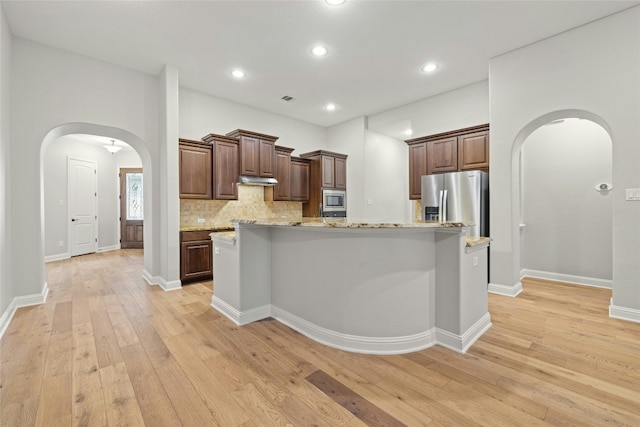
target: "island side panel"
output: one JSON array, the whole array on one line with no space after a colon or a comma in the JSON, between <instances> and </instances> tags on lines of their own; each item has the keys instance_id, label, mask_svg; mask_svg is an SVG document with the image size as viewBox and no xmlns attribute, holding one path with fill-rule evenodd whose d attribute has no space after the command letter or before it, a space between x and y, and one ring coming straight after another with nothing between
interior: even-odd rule
<instances>
[{"instance_id":1,"label":"island side panel","mask_svg":"<svg viewBox=\"0 0 640 427\"><path fill-rule=\"evenodd\" d=\"M267 314L260 318L268 317L271 298L271 227L246 225L240 224L236 229L236 238L238 242L239 258L240 296L240 310L244 313L254 310L260 310Z\"/></svg>"},{"instance_id":2,"label":"island side panel","mask_svg":"<svg viewBox=\"0 0 640 427\"><path fill-rule=\"evenodd\" d=\"M340 333L363 337L395 337L410 336L432 330L435 323L434 307L435 279L435 253L434 234L432 230L400 229L327 228L273 227L271 236L272 264L272 305L321 327Z\"/></svg>"},{"instance_id":3,"label":"island side panel","mask_svg":"<svg viewBox=\"0 0 640 427\"><path fill-rule=\"evenodd\" d=\"M213 283L214 290L212 298L212 307L224 314L236 323L239 323L240 303L239 255L237 245L235 240L223 240L212 236L213 248Z\"/></svg>"},{"instance_id":4,"label":"island side panel","mask_svg":"<svg viewBox=\"0 0 640 427\"><path fill-rule=\"evenodd\" d=\"M491 325L488 309L487 288L487 247L467 248L464 233L460 234L449 230L436 231L436 302L436 339L439 344L461 353L465 352Z\"/></svg>"}]
</instances>

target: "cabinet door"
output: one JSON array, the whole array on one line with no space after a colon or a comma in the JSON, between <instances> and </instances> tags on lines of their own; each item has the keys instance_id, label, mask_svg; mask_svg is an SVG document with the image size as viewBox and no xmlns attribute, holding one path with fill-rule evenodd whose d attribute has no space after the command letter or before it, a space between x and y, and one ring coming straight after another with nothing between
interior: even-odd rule
<instances>
[{"instance_id":1,"label":"cabinet door","mask_svg":"<svg viewBox=\"0 0 640 427\"><path fill-rule=\"evenodd\" d=\"M321 156L322 164L322 188L335 188L335 158L330 156Z\"/></svg>"},{"instance_id":2,"label":"cabinet door","mask_svg":"<svg viewBox=\"0 0 640 427\"><path fill-rule=\"evenodd\" d=\"M274 141L259 140L259 177L274 177L276 169L276 160L275 145Z\"/></svg>"},{"instance_id":3,"label":"cabinet door","mask_svg":"<svg viewBox=\"0 0 640 427\"><path fill-rule=\"evenodd\" d=\"M336 189L341 189L346 190L346 159L336 157L334 163L334 179Z\"/></svg>"},{"instance_id":4,"label":"cabinet door","mask_svg":"<svg viewBox=\"0 0 640 427\"><path fill-rule=\"evenodd\" d=\"M259 172L260 164L259 160L260 150L260 140L257 138L242 136L239 143L240 167L240 175L259 176Z\"/></svg>"},{"instance_id":5,"label":"cabinet door","mask_svg":"<svg viewBox=\"0 0 640 427\"><path fill-rule=\"evenodd\" d=\"M487 170L489 166L489 131L483 131L458 137L459 171L474 170Z\"/></svg>"},{"instance_id":6,"label":"cabinet door","mask_svg":"<svg viewBox=\"0 0 640 427\"><path fill-rule=\"evenodd\" d=\"M183 242L181 245L181 280L198 279L208 279L212 277L212 242L204 240L200 241Z\"/></svg>"},{"instance_id":7,"label":"cabinet door","mask_svg":"<svg viewBox=\"0 0 640 427\"><path fill-rule=\"evenodd\" d=\"M237 186L238 174L238 145L236 144L219 141L215 142L214 171L214 199L223 200L238 200Z\"/></svg>"},{"instance_id":8,"label":"cabinet door","mask_svg":"<svg viewBox=\"0 0 640 427\"><path fill-rule=\"evenodd\" d=\"M276 151L276 172L275 177L279 183L274 188L274 195L273 199L277 201L287 201L291 200L291 155L287 152Z\"/></svg>"},{"instance_id":9,"label":"cabinet door","mask_svg":"<svg viewBox=\"0 0 640 427\"><path fill-rule=\"evenodd\" d=\"M427 155L426 142L414 144L409 146L409 183L410 199L414 200L417 199L421 199L421 176L426 175L427 173Z\"/></svg>"},{"instance_id":10,"label":"cabinet door","mask_svg":"<svg viewBox=\"0 0 640 427\"><path fill-rule=\"evenodd\" d=\"M456 137L446 138L427 142L427 174L457 171L458 169L458 146Z\"/></svg>"},{"instance_id":11,"label":"cabinet door","mask_svg":"<svg viewBox=\"0 0 640 427\"><path fill-rule=\"evenodd\" d=\"M185 199L212 199L212 151L210 147L201 147L179 144L179 197Z\"/></svg>"},{"instance_id":12,"label":"cabinet door","mask_svg":"<svg viewBox=\"0 0 640 427\"><path fill-rule=\"evenodd\" d=\"M291 201L297 201L308 202L310 198L309 181L310 165L306 162L291 161Z\"/></svg>"}]
</instances>

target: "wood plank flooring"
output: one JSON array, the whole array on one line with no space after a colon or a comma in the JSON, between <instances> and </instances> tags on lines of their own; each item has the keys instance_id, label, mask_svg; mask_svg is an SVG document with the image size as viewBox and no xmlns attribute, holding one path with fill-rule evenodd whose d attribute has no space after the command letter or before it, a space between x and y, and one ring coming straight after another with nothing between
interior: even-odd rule
<instances>
[{"instance_id":1,"label":"wood plank flooring","mask_svg":"<svg viewBox=\"0 0 640 427\"><path fill-rule=\"evenodd\" d=\"M536 280L524 280L524 292L516 298L489 295L493 327L463 356L438 346L415 353L393 356L377 356L348 353L317 344L274 320L265 320L239 328L210 307L213 282L196 283L170 293L149 285L141 278L142 250L130 249L84 256L46 264L50 294L45 305L19 309L0 343L0 426L312 426L399 426L526 426L549 425L580 426L640 426L640 325L608 318L610 291Z\"/></svg>"}]
</instances>

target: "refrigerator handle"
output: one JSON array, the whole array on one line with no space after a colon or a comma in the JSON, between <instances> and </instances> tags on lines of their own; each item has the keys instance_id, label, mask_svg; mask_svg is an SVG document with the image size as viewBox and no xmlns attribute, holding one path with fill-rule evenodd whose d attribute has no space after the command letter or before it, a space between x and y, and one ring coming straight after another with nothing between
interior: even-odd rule
<instances>
[{"instance_id":1,"label":"refrigerator handle","mask_svg":"<svg viewBox=\"0 0 640 427\"><path fill-rule=\"evenodd\" d=\"M447 217L447 211L448 205L447 207L448 194L448 190L443 190L442 193L442 199L441 203L442 211L441 221L442 223L447 222L448 218Z\"/></svg>"},{"instance_id":2,"label":"refrigerator handle","mask_svg":"<svg viewBox=\"0 0 640 427\"><path fill-rule=\"evenodd\" d=\"M446 190L440 190L439 194L438 213L438 219L440 223L445 222L446 208Z\"/></svg>"}]
</instances>

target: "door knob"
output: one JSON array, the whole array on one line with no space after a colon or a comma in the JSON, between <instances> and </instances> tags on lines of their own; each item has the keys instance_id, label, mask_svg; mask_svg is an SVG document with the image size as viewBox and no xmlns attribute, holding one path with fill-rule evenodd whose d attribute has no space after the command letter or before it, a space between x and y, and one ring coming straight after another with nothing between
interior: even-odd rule
<instances>
[{"instance_id":1,"label":"door knob","mask_svg":"<svg viewBox=\"0 0 640 427\"><path fill-rule=\"evenodd\" d=\"M78 220L74 218L70 220L72 221L73 222L74 222Z\"/></svg>"}]
</instances>

